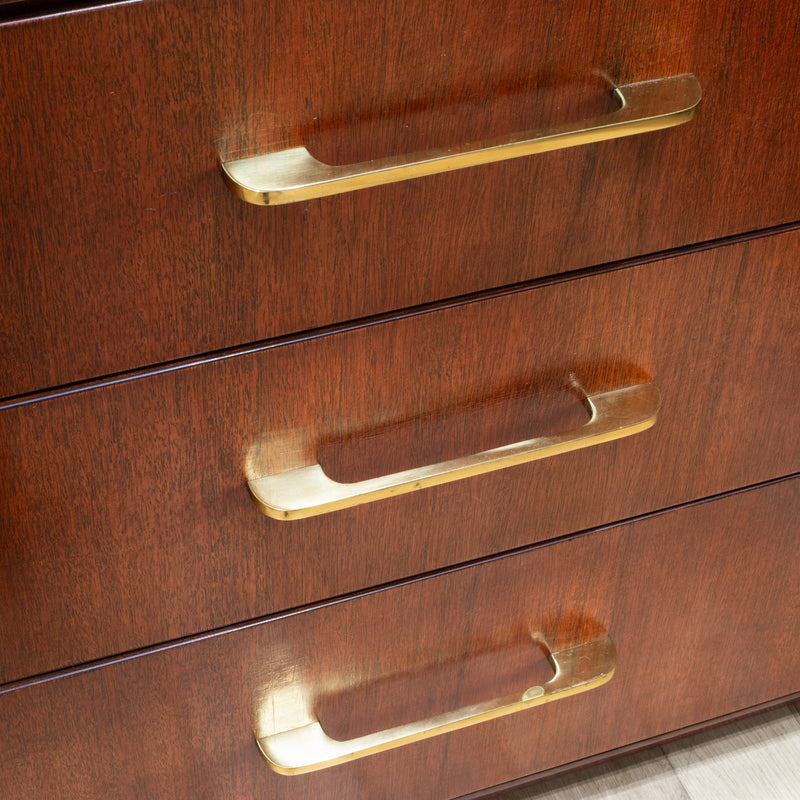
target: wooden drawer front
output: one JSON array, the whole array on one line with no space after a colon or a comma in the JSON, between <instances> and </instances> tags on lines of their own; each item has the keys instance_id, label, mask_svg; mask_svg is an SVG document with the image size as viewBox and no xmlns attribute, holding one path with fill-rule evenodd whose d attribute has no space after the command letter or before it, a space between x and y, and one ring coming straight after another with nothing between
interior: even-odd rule
<instances>
[{"instance_id":1,"label":"wooden drawer front","mask_svg":"<svg viewBox=\"0 0 800 800\"><path fill-rule=\"evenodd\" d=\"M1 782L8 798L63 797L284 798L294 800L333 798L449 798L707 720L800 690L795 648L800 629L800 589L798 585L800 481L795 479L363 596L14 691L0 697ZM551 631L554 648L592 632L590 622L606 630L617 647L617 670L609 682L587 692L321 771L287 777L271 771L258 752L252 732L291 727L301 709L313 709L330 733L347 736L451 709L456 704L489 699L513 685L520 691L547 678L528 638L531 627Z\"/></svg>"},{"instance_id":2,"label":"wooden drawer front","mask_svg":"<svg viewBox=\"0 0 800 800\"><path fill-rule=\"evenodd\" d=\"M0 411L0 477L4 490L0 634L4 681L249 619L788 474L800 469L800 335L799 233L791 233L364 327ZM563 387L572 372L592 391L610 390L651 380L660 388L663 406L655 427L626 439L308 519L281 521L261 515L250 499L245 480L268 469L289 469L317 457L333 477L346 482L455 457L581 424L586 411Z\"/></svg>"},{"instance_id":3,"label":"wooden drawer front","mask_svg":"<svg viewBox=\"0 0 800 800\"><path fill-rule=\"evenodd\" d=\"M303 4L174 1L124 4L0 26L0 192L5 199L0 222L0 341L4 341L0 393L4 397L552 274L800 219L800 112L795 55L800 49L797 2L689 3L676 0L604 2L601 15L592 2L532 3L318 2ZM246 205L224 187L217 161L307 144L320 159L343 164L579 120L607 111L610 97L597 74L606 74L622 85L692 72L705 92L696 119L677 128L274 209Z\"/></svg>"}]
</instances>

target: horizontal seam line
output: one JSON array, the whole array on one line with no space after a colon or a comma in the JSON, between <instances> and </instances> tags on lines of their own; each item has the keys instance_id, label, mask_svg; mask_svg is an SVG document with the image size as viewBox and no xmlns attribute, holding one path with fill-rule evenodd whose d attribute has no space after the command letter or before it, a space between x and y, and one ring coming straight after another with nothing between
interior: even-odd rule
<instances>
[{"instance_id":1,"label":"horizontal seam line","mask_svg":"<svg viewBox=\"0 0 800 800\"><path fill-rule=\"evenodd\" d=\"M130 382L203 365L268 351L277 347L297 344L331 335L350 332L380 324L395 322L436 312L572 281L710 250L734 245L800 229L800 221L656 252L650 254L538 278L505 286L359 318L352 320L274 337L247 344L210 351L204 354L169 360L145 367L141 367L49 388L15 395L0 400L0 411Z\"/></svg>"},{"instance_id":2,"label":"horizontal seam line","mask_svg":"<svg viewBox=\"0 0 800 800\"><path fill-rule=\"evenodd\" d=\"M159 644L153 644L60 669L46 672L9 682L0 686L0 695L88 672L101 668L245 630L300 614L307 613L422 581L441 577L535 551L547 547L571 541L626 525L712 502L800 478L800 471L787 475L618 520L550 539L514 548L446 567L425 572L329 598L198 633L192 634Z\"/></svg>"}]
</instances>

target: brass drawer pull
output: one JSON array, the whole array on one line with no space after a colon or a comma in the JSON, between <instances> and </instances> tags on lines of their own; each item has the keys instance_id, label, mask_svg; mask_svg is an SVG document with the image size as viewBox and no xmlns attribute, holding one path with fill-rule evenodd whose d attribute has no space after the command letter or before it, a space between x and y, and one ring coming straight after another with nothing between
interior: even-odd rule
<instances>
[{"instance_id":1,"label":"brass drawer pull","mask_svg":"<svg viewBox=\"0 0 800 800\"><path fill-rule=\"evenodd\" d=\"M495 448L460 458L349 484L339 483L328 477L319 463L252 479L247 481L252 497L261 511L272 518L284 520L308 517L496 470L625 437L645 430L655 423L660 407L660 393L653 383L645 383L612 391L586 396L584 402L591 416L588 422L579 428L557 435L540 437Z\"/></svg>"},{"instance_id":2,"label":"brass drawer pull","mask_svg":"<svg viewBox=\"0 0 800 800\"><path fill-rule=\"evenodd\" d=\"M610 638L605 637L555 652L549 651L548 658L555 673L553 678L541 686L534 686L521 693L508 695L472 705L416 722L399 726L345 741L334 740L327 735L318 721L295 728L256 738L259 748L272 769L286 775L301 774L336 765L520 711L558 699L596 688L610 680L616 667L616 650Z\"/></svg>"},{"instance_id":3,"label":"brass drawer pull","mask_svg":"<svg viewBox=\"0 0 800 800\"><path fill-rule=\"evenodd\" d=\"M533 154L638 134L682 124L692 118L702 95L700 85L692 74L613 87L613 94L620 107L615 111L595 118L542 130L517 133L475 143L379 159L367 162L338 166L324 164L313 157L304 146L241 159L220 162L224 178L231 191L245 201L258 205L276 205L307 200Z\"/></svg>"}]
</instances>

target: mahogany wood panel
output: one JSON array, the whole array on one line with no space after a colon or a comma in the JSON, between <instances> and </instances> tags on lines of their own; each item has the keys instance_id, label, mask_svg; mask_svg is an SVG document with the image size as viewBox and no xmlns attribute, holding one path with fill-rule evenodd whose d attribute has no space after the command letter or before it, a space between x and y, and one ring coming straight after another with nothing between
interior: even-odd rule
<instances>
[{"instance_id":1,"label":"mahogany wood panel","mask_svg":"<svg viewBox=\"0 0 800 800\"><path fill-rule=\"evenodd\" d=\"M795 55L800 49L799 3L594 0L552 3L401 0L289 3L248 0L152 0L0 25L0 98L0 291L1 397L22 393L583 267L800 219L800 109ZM342 162L475 139L591 115L608 104L598 73L622 83L694 71L705 92L696 120L672 130L279 208L249 207L227 192L217 167L218 156L245 155L308 142L316 156Z\"/></svg>"},{"instance_id":2,"label":"mahogany wood panel","mask_svg":"<svg viewBox=\"0 0 800 800\"><path fill-rule=\"evenodd\" d=\"M644 750L674 743L680 739L707 732L733 723L745 721L752 717L768 713L800 699L800 692L760 704L695 725L689 726L636 743L538 773L534 776L513 781L463 796L461 800L484 800L522 789L539 790L535 784L563 777L572 773L579 782L581 777L577 772L583 770L590 770L604 765L611 770L623 765L619 763L611 764L609 762L636 756Z\"/></svg>"},{"instance_id":3,"label":"mahogany wood panel","mask_svg":"<svg viewBox=\"0 0 800 800\"><path fill-rule=\"evenodd\" d=\"M800 361L799 231L367 326L0 410L0 481L4 495L0 526L0 632L4 681L234 623L789 474L800 469L800 406L797 395ZM317 449L332 476L345 480L512 442L575 423L576 399L561 388L572 372L593 392L651 379L660 387L664 406L654 428L624 440L314 518L289 522L267 519L252 504L245 484L248 472L302 465ZM446 437L431 435L430 421L445 425Z\"/></svg>"},{"instance_id":4,"label":"mahogany wood panel","mask_svg":"<svg viewBox=\"0 0 800 800\"><path fill-rule=\"evenodd\" d=\"M800 482L797 478L429 578L8 692L0 698L0 782L8 799L33 797L138 798L146 797L305 800L332 798L450 798L701 722L797 691L800 686L795 647L800 629L800 587L798 583ZM421 714L480 694L489 699L498 689L490 659L482 661L480 682L449 672L447 681L436 680L437 665L474 653L493 652L501 664L506 646L519 645L531 624L555 630L554 646L572 641L589 621L606 629L617 645L618 667L610 682L595 690L474 727L308 775L287 777L271 772L257 751L252 732L286 716L299 692L315 700L335 690L368 687L389 677L396 680L410 714ZM367 725L380 729L386 722L385 703L374 695ZM402 676L420 671L430 678L403 693ZM334 711L344 719L358 698Z\"/></svg>"}]
</instances>

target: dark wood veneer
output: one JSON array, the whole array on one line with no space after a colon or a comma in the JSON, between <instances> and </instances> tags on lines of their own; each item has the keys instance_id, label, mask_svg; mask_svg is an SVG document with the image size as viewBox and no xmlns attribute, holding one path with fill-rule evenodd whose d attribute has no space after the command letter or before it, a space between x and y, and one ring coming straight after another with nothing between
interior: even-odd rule
<instances>
[{"instance_id":1,"label":"dark wood veneer","mask_svg":"<svg viewBox=\"0 0 800 800\"><path fill-rule=\"evenodd\" d=\"M0 480L4 488L0 637L4 641L1 680L6 681L252 618L784 475L798 470L800 423L796 391L800 361L800 282L796 281L800 233L795 232L460 306L0 411ZM296 466L299 442L345 437L334 449L342 474L353 474L366 453L368 471L391 467L394 456L364 442L372 431L408 423L412 430L441 409L459 420L458 398L490 398L483 415L497 437L529 438L542 410L558 418L575 410L570 398L553 389L555 376L571 372L596 391L651 377L661 389L664 407L654 428L629 439L325 516L288 523L269 520L254 509L245 487L246 465ZM544 400L532 417L524 401L527 392ZM503 441L486 442L478 430L473 445L493 446Z\"/></svg>"},{"instance_id":2,"label":"dark wood veneer","mask_svg":"<svg viewBox=\"0 0 800 800\"><path fill-rule=\"evenodd\" d=\"M772 703L798 692L800 517L800 100L795 62L800 43L800 1L572 0L556 3L395 0L313 0L302 5L259 0L148 0L118 3L0 0L0 792L5 799L40 797L313 800L476 796ZM340 163L459 143L596 115L610 109L609 78L627 83L692 71L705 93L694 121L670 130L279 208L248 207L225 190L217 160L305 144L322 160ZM247 497L246 477L317 460L338 480L356 480L574 427L587 417L572 376L593 393L652 379L662 392L663 408L655 427L629 439L312 519L287 524L264 518ZM351 737L545 682L552 668L529 635L534 626L557 648L609 631L619 655L615 677L597 690L320 773L287 779L270 771L256 750L252 731L270 732L304 692L332 736Z\"/></svg>"},{"instance_id":3,"label":"dark wood veneer","mask_svg":"<svg viewBox=\"0 0 800 800\"><path fill-rule=\"evenodd\" d=\"M0 25L0 190L5 202L0 220L1 396L10 396L551 274L800 219L800 118L794 54L800 50L798 3L700 3L676 0L536 4L526 2L433 4L420 0L290 4L227 0L171 1L120 5ZM460 141L592 114L606 101L598 91L598 69L622 83L693 71L705 89L697 119L681 128L282 208L266 209L243 205L224 188L217 166L218 147L226 157L309 142L317 155L343 161Z\"/></svg>"},{"instance_id":4,"label":"dark wood veneer","mask_svg":"<svg viewBox=\"0 0 800 800\"><path fill-rule=\"evenodd\" d=\"M531 786L583 769L593 767L680 739L721 727L734 722L743 720L800 700L800 692L771 701L763 703L674 731L626 746L594 755L578 761L540 772L535 776L531 776L488 789L464 795L459 800L488 800L488 798L497 798L510 791ZM611 763L610 768L615 768Z\"/></svg>"},{"instance_id":5,"label":"dark wood veneer","mask_svg":"<svg viewBox=\"0 0 800 800\"><path fill-rule=\"evenodd\" d=\"M8 798L64 796L138 798L145 796L279 799L453 797L692 725L799 690L795 643L800 629L800 587L798 583L800 482L797 478L593 534L287 616L269 622L11 692L0 697L0 739L5 743L0 778ZM490 650L522 640L531 623L554 630L553 646L570 642L591 621L608 630L618 648L618 671L604 687L515 715L317 773L286 778L270 771L260 756L251 735L264 697L302 682L315 698L332 686L354 688L437 664L457 654ZM421 713L443 701L433 680L405 695L409 713ZM474 691L472 680L456 677L441 686L449 701L461 702ZM486 660L483 692L493 690L493 666ZM371 726L382 727L384 709L372 708Z\"/></svg>"}]
</instances>

